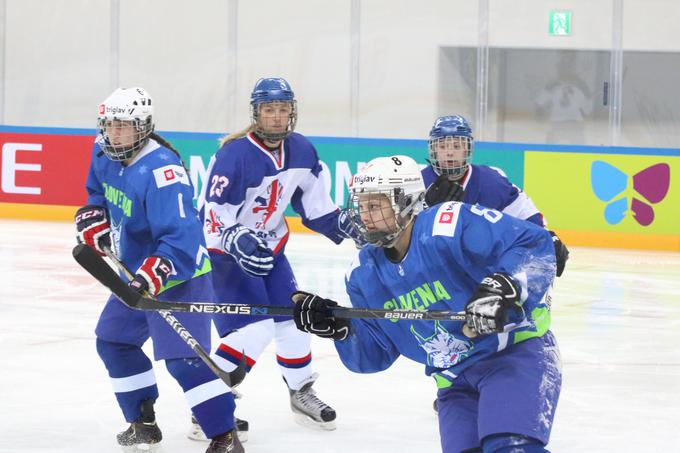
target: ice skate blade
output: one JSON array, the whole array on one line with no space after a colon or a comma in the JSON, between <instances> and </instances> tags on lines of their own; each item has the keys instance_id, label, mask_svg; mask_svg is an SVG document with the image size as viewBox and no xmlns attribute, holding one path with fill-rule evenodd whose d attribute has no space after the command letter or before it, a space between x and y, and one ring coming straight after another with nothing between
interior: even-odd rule
<instances>
[{"instance_id":1,"label":"ice skate blade","mask_svg":"<svg viewBox=\"0 0 680 453\"><path fill-rule=\"evenodd\" d=\"M206 442L210 441L205 435L204 433L198 424L192 424L188 432L187 433L187 437L191 440L197 441Z\"/></svg>"},{"instance_id":2,"label":"ice skate blade","mask_svg":"<svg viewBox=\"0 0 680 453\"><path fill-rule=\"evenodd\" d=\"M198 424L192 424L192 425L187 433L187 437L191 440L202 442L208 442L211 440L207 438ZM237 431L237 437L241 443L245 443L248 439L248 431Z\"/></svg>"},{"instance_id":3,"label":"ice skate blade","mask_svg":"<svg viewBox=\"0 0 680 453\"><path fill-rule=\"evenodd\" d=\"M125 453L163 453L163 449L159 443L154 444L140 444L129 446L121 446L122 451Z\"/></svg>"},{"instance_id":4,"label":"ice skate blade","mask_svg":"<svg viewBox=\"0 0 680 453\"><path fill-rule=\"evenodd\" d=\"M299 425L309 428L318 429L329 431L335 430L336 426L335 421L323 422L319 422L304 414L296 412L293 413L294 419Z\"/></svg>"}]
</instances>

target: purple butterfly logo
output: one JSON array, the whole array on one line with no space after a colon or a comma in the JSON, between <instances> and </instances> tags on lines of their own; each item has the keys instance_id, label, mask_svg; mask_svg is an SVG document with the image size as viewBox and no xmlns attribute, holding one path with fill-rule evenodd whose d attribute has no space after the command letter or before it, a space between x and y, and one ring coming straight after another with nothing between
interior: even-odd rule
<instances>
[{"instance_id":1,"label":"purple butterfly logo","mask_svg":"<svg viewBox=\"0 0 680 453\"><path fill-rule=\"evenodd\" d=\"M630 208L636 221L643 226L649 226L654 220L655 215L651 204L656 204L662 201L668 193L670 182L670 166L665 163L659 163L646 168L632 176L633 188L640 197L634 196L631 201ZM594 193L601 200L608 203L605 208L605 219L610 224L617 224L624 219L628 210L628 197L624 196L614 199L628 189L629 176L611 164L601 161L594 161L591 167L591 185Z\"/></svg>"}]
</instances>

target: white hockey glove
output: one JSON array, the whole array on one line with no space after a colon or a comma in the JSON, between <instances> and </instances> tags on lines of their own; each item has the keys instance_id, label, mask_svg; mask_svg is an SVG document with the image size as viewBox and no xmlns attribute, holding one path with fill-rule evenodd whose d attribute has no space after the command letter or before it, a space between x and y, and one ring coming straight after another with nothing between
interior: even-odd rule
<instances>
[{"instance_id":1,"label":"white hockey glove","mask_svg":"<svg viewBox=\"0 0 680 453\"><path fill-rule=\"evenodd\" d=\"M274 260L272 251L268 248L263 240L255 235L253 231L239 224L237 224L223 231L222 242L222 246L225 252L231 255L237 262L244 272L256 277L267 276L272 269Z\"/></svg>"},{"instance_id":2,"label":"white hockey glove","mask_svg":"<svg viewBox=\"0 0 680 453\"><path fill-rule=\"evenodd\" d=\"M518 286L510 276L503 273L495 273L484 278L477 288L465 307L466 321L467 326L478 334L483 335L503 332L508 320L509 310L522 310L520 303L520 295Z\"/></svg>"}]
</instances>

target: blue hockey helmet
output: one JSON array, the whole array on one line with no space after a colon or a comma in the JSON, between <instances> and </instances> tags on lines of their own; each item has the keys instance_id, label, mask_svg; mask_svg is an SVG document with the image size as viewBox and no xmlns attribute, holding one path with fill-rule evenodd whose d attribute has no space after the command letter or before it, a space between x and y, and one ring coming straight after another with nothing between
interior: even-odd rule
<instances>
[{"instance_id":1,"label":"blue hockey helmet","mask_svg":"<svg viewBox=\"0 0 680 453\"><path fill-rule=\"evenodd\" d=\"M282 78L261 78L256 83L251 94L250 105L251 103L251 120L255 128L255 133L265 140L272 142L277 142L284 139L294 131L297 120L297 106L293 91L288 82ZM286 103L290 104L290 111L288 115L288 121L286 129L282 131L272 131L270 126L262 123L260 113L261 105L269 103Z\"/></svg>"},{"instance_id":2,"label":"blue hockey helmet","mask_svg":"<svg viewBox=\"0 0 680 453\"><path fill-rule=\"evenodd\" d=\"M474 140L472 134L472 130L466 119L458 115L446 116L437 118L430 131L428 144L429 152L429 162L437 174L446 174L451 176L455 179L459 179L465 174L472 159L472 152Z\"/></svg>"}]
</instances>

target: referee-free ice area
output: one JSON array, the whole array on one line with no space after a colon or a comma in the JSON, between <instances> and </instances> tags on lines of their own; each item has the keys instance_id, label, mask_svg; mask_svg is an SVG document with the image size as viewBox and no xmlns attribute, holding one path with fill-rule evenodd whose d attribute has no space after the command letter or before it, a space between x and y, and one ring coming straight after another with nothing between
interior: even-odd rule
<instances>
[{"instance_id":1,"label":"referee-free ice area","mask_svg":"<svg viewBox=\"0 0 680 453\"><path fill-rule=\"evenodd\" d=\"M680 253L578 248L573 246L564 277L557 279L553 293L553 328L562 352L564 381L550 445L552 452L654 452L680 449ZM0 230L0 452L119 452L114 435L126 427L113 395L106 370L97 355L93 330L108 292L80 268L70 256L75 241L72 224L0 220ZM250 422L249 440L245 445L247 453L282 452L305 453L346 452L440 452L437 419L432 407L436 389L432 379L426 377L420 364L401 358L386 372L370 375L353 374L342 366L330 341L313 339L314 366L321 376L315 385L319 396L338 411L337 430L330 432L312 430L295 424L288 405L288 392L276 365L273 349L270 345L240 389L243 394L236 414ZM321 236L300 234L292 236L287 252L301 288L347 303L342 276L356 251L350 244L336 246ZM164 453L201 453L208 445L186 439L190 415L179 387L160 362L154 365L161 395L156 405L157 420L164 434Z\"/></svg>"}]
</instances>

